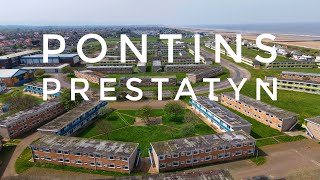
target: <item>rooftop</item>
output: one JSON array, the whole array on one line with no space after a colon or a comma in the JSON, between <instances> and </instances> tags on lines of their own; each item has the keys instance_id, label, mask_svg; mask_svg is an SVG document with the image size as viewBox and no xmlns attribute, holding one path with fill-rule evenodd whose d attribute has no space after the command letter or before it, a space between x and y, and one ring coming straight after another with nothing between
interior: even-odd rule
<instances>
[{"instance_id":1,"label":"rooftop","mask_svg":"<svg viewBox=\"0 0 320 180\"><path fill-rule=\"evenodd\" d=\"M26 70L16 69L0 69L0 78L10 78L14 76L18 76L19 75L27 72Z\"/></svg>"},{"instance_id":2,"label":"rooftop","mask_svg":"<svg viewBox=\"0 0 320 180\"><path fill-rule=\"evenodd\" d=\"M22 69L29 70L40 69L44 70L49 69L61 69L65 67L70 66L70 65L66 63L67 64L42 64L40 67L39 64L33 66L32 64L27 66L22 67Z\"/></svg>"},{"instance_id":3,"label":"rooftop","mask_svg":"<svg viewBox=\"0 0 320 180\"><path fill-rule=\"evenodd\" d=\"M72 58L79 55L77 54L73 53L75 54L65 54L51 55L47 56L50 58ZM24 59L39 58L43 58L43 54L36 54L34 55L28 55L21 57Z\"/></svg>"},{"instance_id":4,"label":"rooftop","mask_svg":"<svg viewBox=\"0 0 320 180\"><path fill-rule=\"evenodd\" d=\"M0 60L4 60L17 57L23 56L34 53L39 53L42 51L38 50L26 50L28 51L24 51L11 54L0 56Z\"/></svg>"},{"instance_id":5,"label":"rooftop","mask_svg":"<svg viewBox=\"0 0 320 180\"><path fill-rule=\"evenodd\" d=\"M99 101L92 100L90 101L86 101L62 115L58 117L52 121L43 126L38 129L40 131L47 131L56 132L65 127L76 119L83 115L96 106L102 102Z\"/></svg>"},{"instance_id":6,"label":"rooftop","mask_svg":"<svg viewBox=\"0 0 320 180\"><path fill-rule=\"evenodd\" d=\"M99 78L101 78L105 77L105 75L101 73L95 71L89 70L83 70L78 72L81 72L79 73L87 74L95 76Z\"/></svg>"},{"instance_id":7,"label":"rooftop","mask_svg":"<svg viewBox=\"0 0 320 180\"><path fill-rule=\"evenodd\" d=\"M316 116L318 117L314 117L305 119L307 121L320 125L320 116Z\"/></svg>"},{"instance_id":8,"label":"rooftop","mask_svg":"<svg viewBox=\"0 0 320 180\"><path fill-rule=\"evenodd\" d=\"M168 67L175 67L176 66L185 67L200 66L205 66L209 67L209 65L205 64L169 64L165 66Z\"/></svg>"},{"instance_id":9,"label":"rooftop","mask_svg":"<svg viewBox=\"0 0 320 180\"><path fill-rule=\"evenodd\" d=\"M43 87L43 82L30 82L32 83L27 83L23 85L26 86L30 86L40 88L42 89ZM55 89L56 88L56 84L53 82L48 82L47 86L49 90L50 89Z\"/></svg>"},{"instance_id":10,"label":"rooftop","mask_svg":"<svg viewBox=\"0 0 320 180\"><path fill-rule=\"evenodd\" d=\"M201 148L214 147L227 144L232 144L230 145L251 141L255 141L255 139L241 130L239 131L227 132L225 133L215 134L200 136L184 138L158 142L152 142L151 145L158 155L170 154L175 153L194 150L194 149Z\"/></svg>"},{"instance_id":11,"label":"rooftop","mask_svg":"<svg viewBox=\"0 0 320 180\"><path fill-rule=\"evenodd\" d=\"M282 74L289 75L294 75L309 76L320 77L320 74L314 73L308 73L300 72L296 72L282 71L281 75Z\"/></svg>"},{"instance_id":12,"label":"rooftop","mask_svg":"<svg viewBox=\"0 0 320 180\"><path fill-rule=\"evenodd\" d=\"M30 145L32 147L45 148L73 152L77 152L97 154L104 156L108 155L125 156L129 157L138 147L138 143L123 142L115 141L111 141L92 139L81 138L75 137L55 136L47 135L38 140Z\"/></svg>"},{"instance_id":13,"label":"rooftop","mask_svg":"<svg viewBox=\"0 0 320 180\"><path fill-rule=\"evenodd\" d=\"M55 106L59 104L59 102L55 101L48 101L43 103L38 106L34 107L31 109L25 111L21 111L11 116L7 117L3 120L0 120L0 126L7 127L10 125L23 120L30 116L32 116L39 113L40 112L49 108L53 106Z\"/></svg>"},{"instance_id":14,"label":"rooftop","mask_svg":"<svg viewBox=\"0 0 320 180\"><path fill-rule=\"evenodd\" d=\"M87 66L87 68L97 69L112 68L120 69L121 68L129 68L127 69L131 68L135 68L132 66Z\"/></svg>"},{"instance_id":15,"label":"rooftop","mask_svg":"<svg viewBox=\"0 0 320 180\"><path fill-rule=\"evenodd\" d=\"M240 94L240 101L244 103L254 107L261 110L269 113L273 115L283 119L295 116L298 116L298 114L288 111L282 109L277 107L275 107L261 101L256 100L252 98ZM235 93L233 92L228 92L226 93L222 93L222 95L225 95L230 97L234 99L235 95Z\"/></svg>"},{"instance_id":16,"label":"rooftop","mask_svg":"<svg viewBox=\"0 0 320 180\"><path fill-rule=\"evenodd\" d=\"M209 69L205 70L197 71L190 73L187 74L189 75L199 75L208 73L212 72L216 72L221 71L223 72L223 70L222 66L217 66L213 67Z\"/></svg>"},{"instance_id":17,"label":"rooftop","mask_svg":"<svg viewBox=\"0 0 320 180\"><path fill-rule=\"evenodd\" d=\"M223 120L231 126L233 127L242 126L246 126L251 125L251 124L239 116L235 114L229 110L218 103L209 99L208 97L204 96L199 96L201 97L197 97L197 102L198 102L207 109L214 114Z\"/></svg>"}]
</instances>

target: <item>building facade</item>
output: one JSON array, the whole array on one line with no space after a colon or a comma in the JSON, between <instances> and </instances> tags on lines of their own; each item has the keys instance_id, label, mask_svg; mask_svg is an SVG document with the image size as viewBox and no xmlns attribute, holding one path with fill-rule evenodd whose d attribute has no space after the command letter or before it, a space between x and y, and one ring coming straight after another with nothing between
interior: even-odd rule
<instances>
[{"instance_id":1,"label":"building facade","mask_svg":"<svg viewBox=\"0 0 320 180\"><path fill-rule=\"evenodd\" d=\"M217 66L209 69L205 69L201 71L193 72L187 74L187 77L191 83L203 82L203 78L209 78L216 77L224 73L222 66Z\"/></svg>"},{"instance_id":2,"label":"building facade","mask_svg":"<svg viewBox=\"0 0 320 180\"><path fill-rule=\"evenodd\" d=\"M28 55L38 54L42 51L38 50L26 50L28 51L24 51L16 53L0 56L0 69L10 69L17 66L21 63L20 61L21 57Z\"/></svg>"},{"instance_id":3,"label":"building facade","mask_svg":"<svg viewBox=\"0 0 320 180\"><path fill-rule=\"evenodd\" d=\"M52 121L41 127L37 130L42 134L52 135L63 136L71 136L77 133L81 129L92 123L94 118L98 115L99 110L103 107L107 105L107 101L102 101L90 100L92 101L87 101L82 103L76 107L70 110L66 113L58 117Z\"/></svg>"},{"instance_id":4,"label":"building facade","mask_svg":"<svg viewBox=\"0 0 320 180\"><path fill-rule=\"evenodd\" d=\"M142 80L141 83L136 82L132 82L131 85L136 86L158 86L158 82L151 82L152 78L168 78L169 81L167 82L163 82L162 85L165 86L176 86L177 84L177 80L176 76L163 76L159 77L151 76L139 76L135 78L138 78ZM126 82L133 77L121 77L120 80L120 86L126 86Z\"/></svg>"},{"instance_id":5,"label":"building facade","mask_svg":"<svg viewBox=\"0 0 320 180\"><path fill-rule=\"evenodd\" d=\"M26 70L18 69L0 69L0 81L6 84L7 87L12 87L21 85L28 82L32 81L33 77L33 73Z\"/></svg>"},{"instance_id":6,"label":"building facade","mask_svg":"<svg viewBox=\"0 0 320 180\"><path fill-rule=\"evenodd\" d=\"M282 70L281 77L282 79L286 79L302 81L311 81L320 83L320 74L312 73L295 72L283 71Z\"/></svg>"},{"instance_id":7,"label":"building facade","mask_svg":"<svg viewBox=\"0 0 320 180\"><path fill-rule=\"evenodd\" d=\"M266 64L266 66L264 67L269 68L314 68L316 67L316 63L311 61L275 61L277 62L273 62Z\"/></svg>"},{"instance_id":8,"label":"building facade","mask_svg":"<svg viewBox=\"0 0 320 180\"><path fill-rule=\"evenodd\" d=\"M28 83L24 84L24 92L26 92L40 96L43 96L43 83L41 82L31 82L33 83ZM48 90L52 90L56 89L55 84L56 83L48 83L47 88ZM61 92L56 92L58 93L48 95L49 98L55 98L60 96L61 94Z\"/></svg>"},{"instance_id":9,"label":"building facade","mask_svg":"<svg viewBox=\"0 0 320 180\"><path fill-rule=\"evenodd\" d=\"M287 90L293 91L310 93L315 94L320 94L320 82L316 82L299 80L281 79L277 79L277 87L278 89Z\"/></svg>"},{"instance_id":10,"label":"building facade","mask_svg":"<svg viewBox=\"0 0 320 180\"><path fill-rule=\"evenodd\" d=\"M136 143L100 140L71 137L54 136L46 135L40 139L30 145L32 151L32 155L34 162L46 163L83 168L91 169L96 170L101 170L125 173L129 173L133 171L136 161L139 157L138 150L138 144Z\"/></svg>"},{"instance_id":11,"label":"building facade","mask_svg":"<svg viewBox=\"0 0 320 180\"><path fill-rule=\"evenodd\" d=\"M87 69L90 70L99 72L105 74L132 74L134 71L134 66L88 66Z\"/></svg>"},{"instance_id":12,"label":"building facade","mask_svg":"<svg viewBox=\"0 0 320 180\"><path fill-rule=\"evenodd\" d=\"M72 66L79 65L80 63L80 58L78 54L60 54L58 55L49 55L48 58L48 63L51 64L64 64L66 63L71 65ZM21 57L21 64L40 64L44 63L43 60L43 54L38 54L34 55L29 55Z\"/></svg>"},{"instance_id":13,"label":"building facade","mask_svg":"<svg viewBox=\"0 0 320 180\"><path fill-rule=\"evenodd\" d=\"M149 155L151 163L155 168L157 172L173 171L179 169L192 167L205 164L218 163L245 158L254 155L255 151L255 139L243 131L239 131L229 132L218 134L208 135L193 137L172 140L159 142L154 142L150 143L152 148L149 151Z\"/></svg>"},{"instance_id":14,"label":"building facade","mask_svg":"<svg viewBox=\"0 0 320 180\"><path fill-rule=\"evenodd\" d=\"M175 64L173 65L167 65L164 67L164 71L167 72L183 72L188 73L196 71L202 71L209 68L209 65L203 64L186 64L188 65L182 64Z\"/></svg>"},{"instance_id":15,"label":"building facade","mask_svg":"<svg viewBox=\"0 0 320 180\"><path fill-rule=\"evenodd\" d=\"M0 135L5 138L7 139L11 139L17 137L38 127L52 120L66 112L63 105L61 103L54 101L49 101L47 102L42 104L29 110L20 112L13 115L5 118L4 120L0 121Z\"/></svg>"},{"instance_id":16,"label":"building facade","mask_svg":"<svg viewBox=\"0 0 320 180\"><path fill-rule=\"evenodd\" d=\"M258 121L275 129L282 132L286 131L290 131L297 123L297 118L298 114L293 113L276 107L270 105L254 99L240 94L240 100L235 100L235 96L234 92L228 92L226 93L222 93L221 98L221 104L222 104L239 112Z\"/></svg>"},{"instance_id":17,"label":"building facade","mask_svg":"<svg viewBox=\"0 0 320 180\"><path fill-rule=\"evenodd\" d=\"M0 81L0 94L6 91L7 89L7 88L6 84Z\"/></svg>"},{"instance_id":18,"label":"building facade","mask_svg":"<svg viewBox=\"0 0 320 180\"><path fill-rule=\"evenodd\" d=\"M319 140L320 140L320 116L315 117L306 119L305 118L307 133L308 134L313 138Z\"/></svg>"},{"instance_id":19,"label":"building facade","mask_svg":"<svg viewBox=\"0 0 320 180\"><path fill-rule=\"evenodd\" d=\"M211 122L214 126L218 128L224 132L229 132L233 131L242 130L249 134L250 134L252 125L248 122L239 116L233 113L229 110L216 102L211 100L207 97L203 96L199 96L201 97L197 97L197 100L190 100L190 103L193 109L194 109Z\"/></svg>"}]
</instances>

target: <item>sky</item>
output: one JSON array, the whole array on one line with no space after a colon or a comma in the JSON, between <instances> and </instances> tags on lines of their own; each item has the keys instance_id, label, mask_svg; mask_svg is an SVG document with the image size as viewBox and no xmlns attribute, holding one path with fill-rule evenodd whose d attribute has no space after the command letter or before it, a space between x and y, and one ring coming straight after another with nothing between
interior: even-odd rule
<instances>
[{"instance_id":1,"label":"sky","mask_svg":"<svg viewBox=\"0 0 320 180\"><path fill-rule=\"evenodd\" d=\"M232 24L281 23L310 22L320 22L320 15L319 10L320 4L320 0L111 0L14 0L8 0L0 2L0 24L3 25L149 25L193 25L216 24Z\"/></svg>"}]
</instances>

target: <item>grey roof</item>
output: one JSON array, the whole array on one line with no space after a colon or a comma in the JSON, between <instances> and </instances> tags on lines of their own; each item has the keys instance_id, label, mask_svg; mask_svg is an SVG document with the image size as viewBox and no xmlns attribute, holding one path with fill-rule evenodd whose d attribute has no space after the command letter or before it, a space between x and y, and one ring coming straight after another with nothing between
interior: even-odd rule
<instances>
[{"instance_id":1,"label":"grey roof","mask_svg":"<svg viewBox=\"0 0 320 180\"><path fill-rule=\"evenodd\" d=\"M72 58L77 56L79 55L74 53L72 54L62 54L52 55L48 55L49 58ZM27 55L22 57L22 59L37 58L41 58L41 59L43 58L43 54L36 54L34 55Z\"/></svg>"},{"instance_id":2,"label":"grey roof","mask_svg":"<svg viewBox=\"0 0 320 180\"><path fill-rule=\"evenodd\" d=\"M40 131L49 131L56 132L65 127L73 121L89 111L90 110L95 107L101 103L100 101L92 100L90 101L85 101L81 103L81 104L62 115L58 117L52 121L43 126L38 129Z\"/></svg>"},{"instance_id":3,"label":"grey roof","mask_svg":"<svg viewBox=\"0 0 320 180\"><path fill-rule=\"evenodd\" d=\"M161 66L161 61L157 60L153 61L153 66Z\"/></svg>"},{"instance_id":4,"label":"grey roof","mask_svg":"<svg viewBox=\"0 0 320 180\"><path fill-rule=\"evenodd\" d=\"M10 78L14 76L17 76L24 73L28 72L27 70L17 69L0 69L0 78Z\"/></svg>"},{"instance_id":5,"label":"grey roof","mask_svg":"<svg viewBox=\"0 0 320 180\"><path fill-rule=\"evenodd\" d=\"M241 94L240 95L240 102L242 102L256 108L269 113L280 118L284 119L296 116L298 116L298 114L288 111L282 109L277 107L275 107L261 101L259 101ZM235 93L233 92L227 92L221 94L224 95L234 99L235 95Z\"/></svg>"},{"instance_id":6,"label":"grey roof","mask_svg":"<svg viewBox=\"0 0 320 180\"><path fill-rule=\"evenodd\" d=\"M242 130L238 131L228 132L224 133L207 135L191 137L171 140L158 142L154 142L150 143L152 147L158 155L170 154L175 153L181 152L190 151L202 148L217 147L222 145L231 144L231 145L240 143L244 142L255 141L255 139L246 133Z\"/></svg>"},{"instance_id":7,"label":"grey roof","mask_svg":"<svg viewBox=\"0 0 320 180\"><path fill-rule=\"evenodd\" d=\"M124 142L114 141L99 140L95 139L90 139L74 137L56 136L50 135L46 135L40 139L30 145L32 147L45 148L49 149L67 151L75 153L77 152L86 153L99 154L103 156L112 155L119 156L123 156L130 157L132 153L136 150L139 144L137 143Z\"/></svg>"},{"instance_id":8,"label":"grey roof","mask_svg":"<svg viewBox=\"0 0 320 180\"><path fill-rule=\"evenodd\" d=\"M209 67L209 65L205 64L169 64L164 67L195 67L198 66L196 67L200 66Z\"/></svg>"},{"instance_id":9,"label":"grey roof","mask_svg":"<svg viewBox=\"0 0 320 180\"><path fill-rule=\"evenodd\" d=\"M102 69L106 68L104 69L111 68L109 69L117 68L115 69L126 68L131 69L135 67L131 66L89 66L86 68L90 69L88 68L93 69Z\"/></svg>"},{"instance_id":10,"label":"grey roof","mask_svg":"<svg viewBox=\"0 0 320 180\"><path fill-rule=\"evenodd\" d=\"M108 178L105 180L165 180L163 179L170 180L232 180L234 179L231 175L229 171L225 170L210 170L206 171L197 171L177 172L165 173L148 175L140 176L118 177L120 178Z\"/></svg>"},{"instance_id":11,"label":"grey roof","mask_svg":"<svg viewBox=\"0 0 320 180\"><path fill-rule=\"evenodd\" d=\"M316 77L320 77L320 74L314 73L308 73L300 72L296 72L282 71L282 73L280 74L293 75L308 76ZM320 70L319 71L320 73Z\"/></svg>"},{"instance_id":12,"label":"grey roof","mask_svg":"<svg viewBox=\"0 0 320 180\"><path fill-rule=\"evenodd\" d=\"M52 100L53 101L48 101L43 103L38 106L37 106L25 111L21 111L11 116L7 117L3 120L0 120L0 126L7 127L12 124L22 121L31 116L33 116L36 114L38 114L45 110L50 108L59 104L59 102Z\"/></svg>"},{"instance_id":13,"label":"grey roof","mask_svg":"<svg viewBox=\"0 0 320 180\"><path fill-rule=\"evenodd\" d=\"M214 66L216 67L212 67L212 68L199 71L191 72L193 73L188 73L188 75L200 75L204 74L213 73L223 72L223 70L222 66Z\"/></svg>"},{"instance_id":14,"label":"grey roof","mask_svg":"<svg viewBox=\"0 0 320 180\"><path fill-rule=\"evenodd\" d=\"M23 56L34 53L38 53L42 51L38 50L26 50L28 51L24 51L16 53L6 55L0 56L0 60L4 60L17 57Z\"/></svg>"},{"instance_id":15,"label":"grey roof","mask_svg":"<svg viewBox=\"0 0 320 180\"><path fill-rule=\"evenodd\" d=\"M198 96L196 101L198 102L207 109L214 114L220 118L232 127L251 126L251 123L250 123L239 116L235 114L229 110L218 103L209 99L208 97L204 96L200 96L199 98Z\"/></svg>"},{"instance_id":16,"label":"grey roof","mask_svg":"<svg viewBox=\"0 0 320 180\"><path fill-rule=\"evenodd\" d=\"M43 82L30 82L32 83L27 83L23 85L25 86L30 86L39 88L43 89ZM56 84L53 82L48 82L47 86L49 90L50 88L51 90L56 88Z\"/></svg>"},{"instance_id":17,"label":"grey roof","mask_svg":"<svg viewBox=\"0 0 320 180\"><path fill-rule=\"evenodd\" d=\"M305 121L311 122L316 124L320 125L320 116L316 116L318 117L314 117L305 119Z\"/></svg>"}]
</instances>

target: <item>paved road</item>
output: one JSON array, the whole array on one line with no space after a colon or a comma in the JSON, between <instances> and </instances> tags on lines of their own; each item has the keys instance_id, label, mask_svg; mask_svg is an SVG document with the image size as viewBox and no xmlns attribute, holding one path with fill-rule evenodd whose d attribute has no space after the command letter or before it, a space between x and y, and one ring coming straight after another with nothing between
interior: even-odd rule
<instances>
[{"instance_id":1,"label":"paved road","mask_svg":"<svg viewBox=\"0 0 320 180\"><path fill-rule=\"evenodd\" d=\"M236 64L222 58L220 63L221 65L222 66L229 70L230 74L230 78L232 78L236 85L237 83L237 85L243 80L241 79L246 78L249 80L251 77L251 75L249 71L237 65ZM232 87L227 79L225 80L224 80L219 83L215 83L215 91L220 90L226 89ZM209 91L209 85L205 85L207 86L201 86L194 88L195 93L199 94L204 93L208 93ZM206 56L210 57L214 56L213 54L209 52L202 48L201 50Z\"/></svg>"},{"instance_id":2,"label":"paved road","mask_svg":"<svg viewBox=\"0 0 320 180\"><path fill-rule=\"evenodd\" d=\"M15 170L15 163L17 159L23 151L23 150L27 148L31 143L39 138L40 138L40 134L37 132L36 132L31 135L21 140L21 141L17 146L14 151L9 161L3 174L1 179L4 178L12 176L16 176L17 174Z\"/></svg>"}]
</instances>

